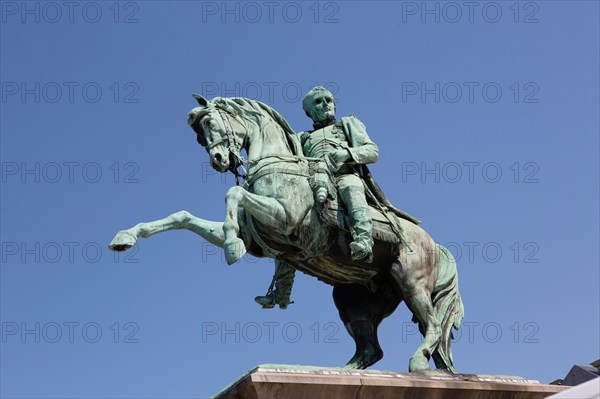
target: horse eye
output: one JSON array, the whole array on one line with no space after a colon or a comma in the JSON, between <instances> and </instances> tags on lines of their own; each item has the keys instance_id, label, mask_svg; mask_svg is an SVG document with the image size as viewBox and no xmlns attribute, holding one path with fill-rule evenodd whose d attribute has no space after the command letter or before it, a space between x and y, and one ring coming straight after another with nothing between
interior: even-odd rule
<instances>
[{"instance_id":1,"label":"horse eye","mask_svg":"<svg viewBox=\"0 0 600 399\"><path fill-rule=\"evenodd\" d=\"M199 135L203 134L203 129L201 123L195 122L196 123L192 124L192 128L197 135Z\"/></svg>"}]
</instances>

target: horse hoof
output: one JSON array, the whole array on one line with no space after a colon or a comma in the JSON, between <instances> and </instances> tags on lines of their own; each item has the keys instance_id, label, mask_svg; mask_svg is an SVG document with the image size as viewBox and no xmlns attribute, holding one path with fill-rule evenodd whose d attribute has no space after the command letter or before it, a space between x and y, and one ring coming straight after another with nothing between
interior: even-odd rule
<instances>
[{"instance_id":1,"label":"horse hoof","mask_svg":"<svg viewBox=\"0 0 600 399\"><path fill-rule=\"evenodd\" d=\"M119 231L109 245L109 249L113 251L120 252L125 251L134 246L137 241L136 237L130 233L126 231Z\"/></svg>"},{"instance_id":2,"label":"horse hoof","mask_svg":"<svg viewBox=\"0 0 600 399\"><path fill-rule=\"evenodd\" d=\"M344 369L348 370L352 370L363 369L360 367L360 363L355 361L351 361L343 367Z\"/></svg>"},{"instance_id":3,"label":"horse hoof","mask_svg":"<svg viewBox=\"0 0 600 399\"><path fill-rule=\"evenodd\" d=\"M234 238L236 239L226 241L223 247L227 264L231 265L236 262L243 257L246 252L246 249L243 240L238 238Z\"/></svg>"},{"instance_id":4,"label":"horse hoof","mask_svg":"<svg viewBox=\"0 0 600 399\"><path fill-rule=\"evenodd\" d=\"M352 358L344 367L344 369L351 370L363 370L367 368L369 366L365 360L361 358Z\"/></svg>"},{"instance_id":5,"label":"horse hoof","mask_svg":"<svg viewBox=\"0 0 600 399\"><path fill-rule=\"evenodd\" d=\"M383 358L383 353L380 349L374 348L367 349L360 354L355 354L353 358L346 364L345 369L365 369L376 363Z\"/></svg>"},{"instance_id":6,"label":"horse hoof","mask_svg":"<svg viewBox=\"0 0 600 399\"><path fill-rule=\"evenodd\" d=\"M409 372L415 372L428 370L430 368L428 359L423 355L416 355L411 358L409 362Z\"/></svg>"}]
</instances>

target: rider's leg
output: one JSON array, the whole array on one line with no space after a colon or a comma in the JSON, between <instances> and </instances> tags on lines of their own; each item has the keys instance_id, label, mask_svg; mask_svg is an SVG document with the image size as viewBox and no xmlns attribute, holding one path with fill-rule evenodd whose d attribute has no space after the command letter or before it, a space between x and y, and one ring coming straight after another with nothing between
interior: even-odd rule
<instances>
[{"instance_id":1,"label":"rider's leg","mask_svg":"<svg viewBox=\"0 0 600 399\"><path fill-rule=\"evenodd\" d=\"M290 298L295 275L295 269L286 263L276 260L275 261L275 272L271 286L265 296L257 296L254 300L264 308L273 308L276 304L282 309L286 309L289 304L291 303Z\"/></svg>"},{"instance_id":2,"label":"rider's leg","mask_svg":"<svg viewBox=\"0 0 600 399\"><path fill-rule=\"evenodd\" d=\"M364 191L364 186L361 178L353 174L338 176L338 190L341 199L347 209L353 241L350 245L353 260L357 260L367 258L368 261L372 256L372 250L373 244L372 231L373 227L371 215Z\"/></svg>"}]
</instances>

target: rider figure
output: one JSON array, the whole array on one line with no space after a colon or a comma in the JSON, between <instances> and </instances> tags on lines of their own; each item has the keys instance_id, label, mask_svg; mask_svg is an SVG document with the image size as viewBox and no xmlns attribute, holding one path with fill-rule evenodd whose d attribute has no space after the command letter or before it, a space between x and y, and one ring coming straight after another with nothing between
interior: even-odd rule
<instances>
[{"instance_id":1,"label":"rider figure","mask_svg":"<svg viewBox=\"0 0 600 399\"><path fill-rule=\"evenodd\" d=\"M350 244L351 255L353 260L362 260L371 261L373 244L371 215L365 194L365 189L361 176L358 165L377 162L378 156L378 147L369 139L364 126L354 115L342 118L338 123L335 118L335 103L332 93L323 87L318 86L308 92L303 101L303 108L306 113L313 121L314 130L300 133L300 138L305 156L324 159L330 171L335 178L339 197L346 208L353 240Z\"/></svg>"},{"instance_id":2,"label":"rider figure","mask_svg":"<svg viewBox=\"0 0 600 399\"><path fill-rule=\"evenodd\" d=\"M378 147L369 139L364 125L353 115L342 118L340 122L335 120L335 103L332 93L324 87L318 86L309 91L303 101L303 110L313 121L313 130L299 133L304 155L308 157L324 159L327 166L335 178L340 199L347 209L353 240L349 245L352 259L371 262L373 242L372 232L373 226L370 212L365 195L365 188L361 176L360 165L377 162L378 156ZM292 267L282 262L277 262L274 278L275 289L271 286L266 296L255 297L255 301L267 309L278 303L282 309L290 303L289 298L294 275ZM324 201L326 193L322 186L316 193L317 201Z\"/></svg>"}]
</instances>

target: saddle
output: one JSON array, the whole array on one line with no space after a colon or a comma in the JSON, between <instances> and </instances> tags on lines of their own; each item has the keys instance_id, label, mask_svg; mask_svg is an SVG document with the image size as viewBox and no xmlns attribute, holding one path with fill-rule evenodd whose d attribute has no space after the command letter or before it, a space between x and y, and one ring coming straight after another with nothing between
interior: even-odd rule
<instances>
[{"instance_id":1,"label":"saddle","mask_svg":"<svg viewBox=\"0 0 600 399\"><path fill-rule=\"evenodd\" d=\"M337 190L333 177L326 165L324 160L309 160L309 183L314 192L319 186L327 188L328 197L325 203L315 203L315 210L318 215L320 220L328 226L348 232L350 231L350 224L347 217L347 212L345 206L338 201ZM373 224L373 229L372 234L374 239L393 244L399 244L402 240L402 229L395 214L390 210L378 203L376 199L365 184L365 193L369 207Z\"/></svg>"},{"instance_id":2,"label":"saddle","mask_svg":"<svg viewBox=\"0 0 600 399\"><path fill-rule=\"evenodd\" d=\"M386 216L382 211L371 205L369 207L373 224L373 229L372 234L374 239L393 244L400 244L402 240L401 233L396 231L400 226L397 221L394 226L389 218L397 218L393 213L388 211ZM342 230L348 232L350 231L350 225L347 216L347 212L343 204L338 203L337 199L329 199L323 204L316 204L316 211L321 221L330 227Z\"/></svg>"}]
</instances>

